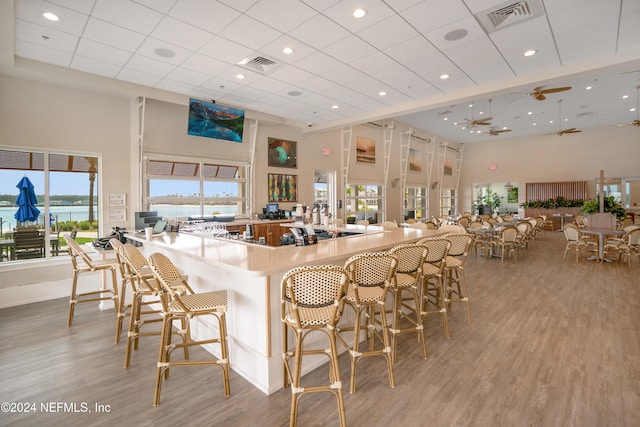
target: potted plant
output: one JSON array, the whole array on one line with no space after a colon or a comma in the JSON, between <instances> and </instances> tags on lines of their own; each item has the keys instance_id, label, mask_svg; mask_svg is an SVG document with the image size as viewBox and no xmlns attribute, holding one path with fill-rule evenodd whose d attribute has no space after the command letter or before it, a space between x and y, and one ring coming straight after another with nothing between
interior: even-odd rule
<instances>
[{"instance_id":1,"label":"potted plant","mask_svg":"<svg viewBox=\"0 0 640 427\"><path fill-rule=\"evenodd\" d=\"M605 196L604 199L604 212L611 213L615 215L617 220L625 219L626 215L626 210L615 200L614 196ZM594 199L585 200L580 211L584 215L589 215L594 214L599 212L600 206L599 198L597 195Z\"/></svg>"}]
</instances>

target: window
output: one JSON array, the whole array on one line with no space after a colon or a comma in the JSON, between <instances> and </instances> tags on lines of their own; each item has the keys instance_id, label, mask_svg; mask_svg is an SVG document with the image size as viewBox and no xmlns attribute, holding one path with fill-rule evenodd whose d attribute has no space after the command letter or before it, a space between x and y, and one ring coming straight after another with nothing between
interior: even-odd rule
<instances>
[{"instance_id":1,"label":"window","mask_svg":"<svg viewBox=\"0 0 640 427\"><path fill-rule=\"evenodd\" d=\"M91 240L98 236L98 192L97 187L99 158L91 155L58 153L43 151L0 150L0 236L7 242L12 241L12 235L17 226L33 226L41 231L42 241L50 244L42 244L42 251L29 251L29 253L13 250L13 245L3 245L1 255L3 261L19 261L27 257L41 258L59 255L64 252L59 250L62 245L61 233L74 230L83 232L80 238ZM18 208L15 204L21 191L16 186L26 176L32 184L36 199L35 207L40 212L33 217L18 221L15 216Z\"/></svg>"},{"instance_id":2,"label":"window","mask_svg":"<svg viewBox=\"0 0 640 427\"><path fill-rule=\"evenodd\" d=\"M383 203L383 193L382 186L369 184L353 184L346 187L346 215L348 223L353 223L367 218L370 224L374 224L382 221L384 213L382 209Z\"/></svg>"},{"instance_id":3,"label":"window","mask_svg":"<svg viewBox=\"0 0 640 427\"><path fill-rule=\"evenodd\" d=\"M145 161L145 205L147 210L158 211L159 216L168 217L184 217L206 215L232 214L239 216L245 215L250 211L248 191L248 166L213 160L184 160L178 161L152 157L148 157Z\"/></svg>"},{"instance_id":4,"label":"window","mask_svg":"<svg viewBox=\"0 0 640 427\"><path fill-rule=\"evenodd\" d=\"M442 188L441 191L441 196L440 211L441 217L445 217L451 215L456 215L457 211L457 198L456 189L452 188Z\"/></svg>"},{"instance_id":5,"label":"window","mask_svg":"<svg viewBox=\"0 0 640 427\"><path fill-rule=\"evenodd\" d=\"M404 200L404 219L406 220L410 218L418 220L427 218L428 212L428 195L426 187L405 187Z\"/></svg>"}]
</instances>

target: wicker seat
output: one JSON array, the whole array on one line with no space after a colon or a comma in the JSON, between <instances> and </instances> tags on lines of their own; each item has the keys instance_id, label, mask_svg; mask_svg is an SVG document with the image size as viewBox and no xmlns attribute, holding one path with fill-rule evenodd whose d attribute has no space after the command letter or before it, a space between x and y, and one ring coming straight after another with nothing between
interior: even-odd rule
<instances>
[{"instance_id":1,"label":"wicker seat","mask_svg":"<svg viewBox=\"0 0 640 427\"><path fill-rule=\"evenodd\" d=\"M398 261L396 269L396 273L393 277L392 284L390 291L394 298L394 306L392 312L392 324L390 329L392 341L392 358L393 364L397 359L397 346L400 333L415 333L418 341L421 345L423 359L427 358L426 342L424 333L420 302L420 286L422 279L422 270L425 259L428 253L428 249L425 245L417 243L397 245L388 252L397 257ZM407 326L403 328L400 323L404 320Z\"/></svg>"},{"instance_id":2,"label":"wicker seat","mask_svg":"<svg viewBox=\"0 0 640 427\"><path fill-rule=\"evenodd\" d=\"M465 305L467 321L471 325L471 320L467 285L464 273L464 266L472 241L472 237L465 233L450 233L445 236L452 243L445 261L446 293L446 302L449 310L451 310L452 303L461 303Z\"/></svg>"},{"instance_id":3,"label":"wicker seat","mask_svg":"<svg viewBox=\"0 0 640 427\"><path fill-rule=\"evenodd\" d=\"M614 239L608 239L604 246L604 253L607 254L611 251L617 252L619 262L625 257L627 260L629 268L631 265L631 257L634 253L640 260L640 253L639 249L640 239L640 228L636 228L634 227L620 238ZM604 255L600 261L602 262L606 257Z\"/></svg>"},{"instance_id":4,"label":"wicker seat","mask_svg":"<svg viewBox=\"0 0 640 427\"><path fill-rule=\"evenodd\" d=\"M73 268L73 275L72 286L67 323L67 327L71 326L74 313L75 305L79 303L113 300L115 307L119 305L116 271L119 267L119 263L116 259L96 260L92 260L82 249L77 242L68 235L63 236L67 245ZM78 278L81 273L94 272L99 271L111 271L111 277L112 289L101 288L100 290L78 293L77 288Z\"/></svg>"},{"instance_id":5,"label":"wicker seat","mask_svg":"<svg viewBox=\"0 0 640 427\"><path fill-rule=\"evenodd\" d=\"M563 261L566 257L567 252L571 249L575 250L576 256L576 262L578 261L582 249L584 248L588 250L590 249L598 252L597 243L589 239L585 239L580 230L575 224L566 224L563 231L567 243L566 244L563 256Z\"/></svg>"},{"instance_id":6,"label":"wicker seat","mask_svg":"<svg viewBox=\"0 0 640 427\"><path fill-rule=\"evenodd\" d=\"M346 348L351 360L351 374L350 393L354 393L356 389L356 370L357 364L363 357L382 356L386 361L390 388L395 387L389 332L386 320L385 311L386 296L396 269L398 261L396 257L385 252L376 252L374 253L364 253L352 256L346 261L345 268L349 277L348 288L344 298L345 304L353 309L355 316L353 326L339 326L337 338ZM360 350L361 331L365 334L369 345L368 351ZM351 346L343 335L352 332L353 342ZM378 318L381 326L380 331L376 326L376 318Z\"/></svg>"},{"instance_id":7,"label":"wicker seat","mask_svg":"<svg viewBox=\"0 0 640 427\"><path fill-rule=\"evenodd\" d=\"M342 298L349 277L341 266L322 265L320 266L305 266L292 269L284 275L281 284L281 318L283 330L283 357L285 372L285 387L290 384L292 393L290 416L290 426L296 426L299 400L304 393L323 392L333 393L337 400L339 417L341 426L346 426L346 418L336 342L336 326L341 315ZM326 385L310 386L301 384L302 358L308 355L326 355L329 359L329 380ZM325 334L330 348L305 348L305 339L319 336ZM295 348L290 348L288 340L289 330L295 337ZM292 358L294 362L292 369L290 362Z\"/></svg>"},{"instance_id":8,"label":"wicker seat","mask_svg":"<svg viewBox=\"0 0 640 427\"><path fill-rule=\"evenodd\" d=\"M173 264L164 254L154 253L149 257L149 264L156 280L162 287L163 322L157 367L154 406L159 404L162 383L163 379L168 377L170 368L176 366L195 366L212 365L217 366L222 369L225 396L230 397L229 370L226 318L227 304L227 290L198 293L191 293L189 285L181 275ZM219 343L220 357L217 359L172 361L170 355L175 348L181 348ZM217 337L205 338L195 341L191 340L189 320L203 316L215 319L218 327ZM186 321L186 329L185 342L177 344L171 342L173 320ZM175 290L182 287L188 290L188 294L181 295Z\"/></svg>"},{"instance_id":9,"label":"wicker seat","mask_svg":"<svg viewBox=\"0 0 640 427\"><path fill-rule=\"evenodd\" d=\"M443 328L445 337L450 337L445 299L444 272L446 264L446 258L450 249L451 243L447 238L438 237L422 239L419 243L425 245L428 250L422 270L421 309L421 313L423 320L427 317L433 315L440 315L440 323ZM430 306L434 307L432 310Z\"/></svg>"},{"instance_id":10,"label":"wicker seat","mask_svg":"<svg viewBox=\"0 0 640 427\"><path fill-rule=\"evenodd\" d=\"M109 242L114 251L115 258L118 265L118 270L120 273L120 288L118 292L119 297L117 306L116 307L116 315L117 319L116 324L115 343L119 345L121 334L122 326L124 322L124 318L130 315L131 304L126 304L126 289L129 282L123 261L121 256L123 244L119 239L113 238Z\"/></svg>"}]
</instances>

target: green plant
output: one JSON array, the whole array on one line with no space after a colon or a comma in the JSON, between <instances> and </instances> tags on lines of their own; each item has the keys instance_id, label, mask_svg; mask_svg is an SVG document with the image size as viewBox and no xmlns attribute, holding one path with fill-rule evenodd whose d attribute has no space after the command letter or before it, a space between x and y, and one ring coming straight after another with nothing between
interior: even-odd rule
<instances>
[{"instance_id":1,"label":"green plant","mask_svg":"<svg viewBox=\"0 0 640 427\"><path fill-rule=\"evenodd\" d=\"M605 196L603 202L603 211L614 214L618 220L624 219L626 216L626 212L624 208L615 200L614 196ZM594 198L589 200L585 200L583 204L580 212L585 215L588 215L598 213L600 209L600 204L599 197L597 196Z\"/></svg>"}]
</instances>

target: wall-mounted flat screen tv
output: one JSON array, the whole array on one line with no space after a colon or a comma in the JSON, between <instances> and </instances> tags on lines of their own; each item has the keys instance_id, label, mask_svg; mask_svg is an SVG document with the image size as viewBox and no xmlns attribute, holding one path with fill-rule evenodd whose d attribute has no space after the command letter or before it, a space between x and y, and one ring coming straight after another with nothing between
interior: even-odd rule
<instances>
[{"instance_id":1,"label":"wall-mounted flat screen tv","mask_svg":"<svg viewBox=\"0 0 640 427\"><path fill-rule=\"evenodd\" d=\"M190 99L189 105L188 132L189 135L226 140L236 142L242 142L245 111L212 102Z\"/></svg>"}]
</instances>

